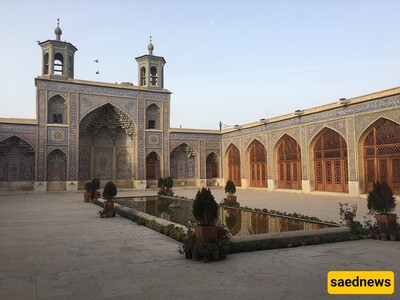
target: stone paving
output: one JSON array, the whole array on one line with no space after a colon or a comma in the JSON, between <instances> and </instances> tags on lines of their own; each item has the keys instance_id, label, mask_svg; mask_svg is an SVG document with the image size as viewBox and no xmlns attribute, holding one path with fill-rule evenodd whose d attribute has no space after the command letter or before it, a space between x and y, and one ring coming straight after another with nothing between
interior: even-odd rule
<instances>
[{"instance_id":1,"label":"stone paving","mask_svg":"<svg viewBox=\"0 0 400 300\"><path fill-rule=\"evenodd\" d=\"M138 225L120 217L101 220L97 214L98 207L89 203L83 203L83 193L49 193L45 194L0 194L0 299L242 299L400 299L400 242L368 240L246 253L229 255L227 260L211 263L187 261L177 251L179 243L145 227ZM394 295L382 296L335 296L327 294L327 273L331 270L391 270L395 272L396 285ZM284 193L267 193L269 197L276 198L281 202L292 201L310 199L311 206L315 206L313 197ZM260 191L243 191L237 191L241 203L254 201ZM176 190L179 195L190 194L196 190ZM338 212L337 199L330 201L336 203L333 215ZM132 192L120 192L119 195L132 194ZM221 190L215 190L214 195L221 194ZM276 200L265 199L274 205Z\"/></svg>"}]
</instances>

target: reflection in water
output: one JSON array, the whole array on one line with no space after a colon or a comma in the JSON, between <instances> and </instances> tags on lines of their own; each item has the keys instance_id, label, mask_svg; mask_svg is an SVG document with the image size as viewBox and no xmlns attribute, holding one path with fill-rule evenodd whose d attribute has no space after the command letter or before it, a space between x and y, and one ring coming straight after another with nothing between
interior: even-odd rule
<instances>
[{"instance_id":1,"label":"reflection in water","mask_svg":"<svg viewBox=\"0 0 400 300\"><path fill-rule=\"evenodd\" d=\"M336 227L335 225L282 216L274 215L263 212L246 210L240 208L220 207L219 214L219 222L227 226L232 235L237 236L258 234L267 233L275 233L291 231L318 229ZM187 226L189 221L193 223L195 220L192 213L192 206L193 200L181 199L176 198L172 199L159 198L158 196L151 196L149 197L119 197L115 198L115 202L121 205L133 208L154 216Z\"/></svg>"},{"instance_id":2,"label":"reflection in water","mask_svg":"<svg viewBox=\"0 0 400 300\"><path fill-rule=\"evenodd\" d=\"M186 226L188 225L188 221L192 222L196 221L195 220L192 213L192 201L183 199L170 199L160 198L157 196L151 196L147 197L118 197L114 199L115 202L121 205L135 209L157 217L171 221Z\"/></svg>"}]
</instances>

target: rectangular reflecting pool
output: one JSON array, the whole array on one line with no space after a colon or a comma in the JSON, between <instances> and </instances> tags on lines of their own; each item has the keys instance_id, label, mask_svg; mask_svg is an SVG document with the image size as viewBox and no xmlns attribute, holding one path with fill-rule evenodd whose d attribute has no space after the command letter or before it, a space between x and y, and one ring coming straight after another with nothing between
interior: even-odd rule
<instances>
[{"instance_id":1,"label":"rectangular reflecting pool","mask_svg":"<svg viewBox=\"0 0 400 300\"><path fill-rule=\"evenodd\" d=\"M269 213L239 208L235 208L220 206L219 213L219 223L227 226L233 236L239 236L269 233L275 233L291 231L318 229L337 227L339 226L335 224L307 220L293 217L277 215ZM195 219L192 213L192 208L193 200L167 197L169 198L154 196L146 196L144 197L118 197L114 199L116 203L142 212L186 226L188 226L188 222L195 223Z\"/></svg>"}]
</instances>

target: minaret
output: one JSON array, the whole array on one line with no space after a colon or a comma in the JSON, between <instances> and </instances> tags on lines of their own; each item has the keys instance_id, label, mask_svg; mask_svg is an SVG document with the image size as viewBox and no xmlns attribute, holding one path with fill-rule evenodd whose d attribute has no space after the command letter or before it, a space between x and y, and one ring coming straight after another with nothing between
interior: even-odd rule
<instances>
[{"instance_id":1,"label":"minaret","mask_svg":"<svg viewBox=\"0 0 400 300\"><path fill-rule=\"evenodd\" d=\"M138 85L141 86L153 88L164 88L164 76L163 78L164 71L163 69L166 62L163 57L155 56L153 54L154 46L152 43L151 35L150 38L150 42L148 46L148 54L136 58L138 65Z\"/></svg>"},{"instance_id":2,"label":"minaret","mask_svg":"<svg viewBox=\"0 0 400 300\"><path fill-rule=\"evenodd\" d=\"M57 26L54 31L55 35L55 40L47 40L43 42L38 42L42 49L42 76L47 76L53 79L60 79L64 80L70 78L74 78L74 55L77 50L75 46L70 43L61 41L62 30L59 26L59 19L57 19Z\"/></svg>"}]
</instances>

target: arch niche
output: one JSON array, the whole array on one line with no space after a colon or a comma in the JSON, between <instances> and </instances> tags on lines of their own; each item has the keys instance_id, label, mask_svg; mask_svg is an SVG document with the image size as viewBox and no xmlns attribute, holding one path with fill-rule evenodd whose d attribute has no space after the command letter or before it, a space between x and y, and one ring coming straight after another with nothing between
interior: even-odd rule
<instances>
[{"instance_id":1,"label":"arch niche","mask_svg":"<svg viewBox=\"0 0 400 300\"><path fill-rule=\"evenodd\" d=\"M157 179L161 177L160 166L160 161L159 157L157 153L153 151L154 152L149 153L146 158L146 180L153 180Z\"/></svg>"},{"instance_id":2,"label":"arch niche","mask_svg":"<svg viewBox=\"0 0 400 300\"><path fill-rule=\"evenodd\" d=\"M301 151L300 146L295 139L290 136L286 134L282 137L277 150L278 179L278 188L285 189L302 189L301 157Z\"/></svg>"},{"instance_id":3,"label":"arch niche","mask_svg":"<svg viewBox=\"0 0 400 300\"><path fill-rule=\"evenodd\" d=\"M87 180L96 177L102 180L116 180L119 186L128 188L133 186L133 163L134 143L135 125L132 119L124 112L120 109L110 104L106 104L92 111L82 118L79 127L79 180Z\"/></svg>"},{"instance_id":4,"label":"arch niche","mask_svg":"<svg viewBox=\"0 0 400 300\"><path fill-rule=\"evenodd\" d=\"M206 174L207 186L214 186L219 185L218 180L220 176L220 159L218 155L214 152L212 152L207 155L206 160Z\"/></svg>"},{"instance_id":5,"label":"arch niche","mask_svg":"<svg viewBox=\"0 0 400 300\"><path fill-rule=\"evenodd\" d=\"M66 154L62 151L57 149L49 153L47 157L47 191L61 190L66 190L67 166L67 158Z\"/></svg>"},{"instance_id":6,"label":"arch niche","mask_svg":"<svg viewBox=\"0 0 400 300\"><path fill-rule=\"evenodd\" d=\"M236 186L241 186L241 161L239 149L234 145L232 143L228 148L226 152L228 173L228 179L233 181Z\"/></svg>"},{"instance_id":7,"label":"arch niche","mask_svg":"<svg viewBox=\"0 0 400 300\"><path fill-rule=\"evenodd\" d=\"M364 165L365 192L371 191L374 181L386 182L393 190L395 194L400 194L400 125L387 119L382 118L378 120L367 130L362 143L362 149Z\"/></svg>"},{"instance_id":8,"label":"arch niche","mask_svg":"<svg viewBox=\"0 0 400 300\"><path fill-rule=\"evenodd\" d=\"M268 180L267 171L267 152L263 144L259 140L254 140L250 145L248 149L249 173L249 180L250 187L267 187L267 178Z\"/></svg>"},{"instance_id":9,"label":"arch niche","mask_svg":"<svg viewBox=\"0 0 400 300\"><path fill-rule=\"evenodd\" d=\"M0 181L6 186L6 182L23 181L31 181L33 184L35 169L35 152L33 147L29 143L22 139L16 136L12 136L0 142ZM34 187L30 186L32 188Z\"/></svg>"},{"instance_id":10,"label":"arch niche","mask_svg":"<svg viewBox=\"0 0 400 300\"><path fill-rule=\"evenodd\" d=\"M183 143L173 149L170 155L170 175L173 179L177 179L177 183L181 185L188 185L195 186L197 177L197 154L194 149L187 144Z\"/></svg>"},{"instance_id":11,"label":"arch niche","mask_svg":"<svg viewBox=\"0 0 400 300\"><path fill-rule=\"evenodd\" d=\"M315 190L334 192L348 192L348 158L347 144L344 138L337 132L331 129L327 128L322 130L316 138L313 149L314 168Z\"/></svg>"}]
</instances>

